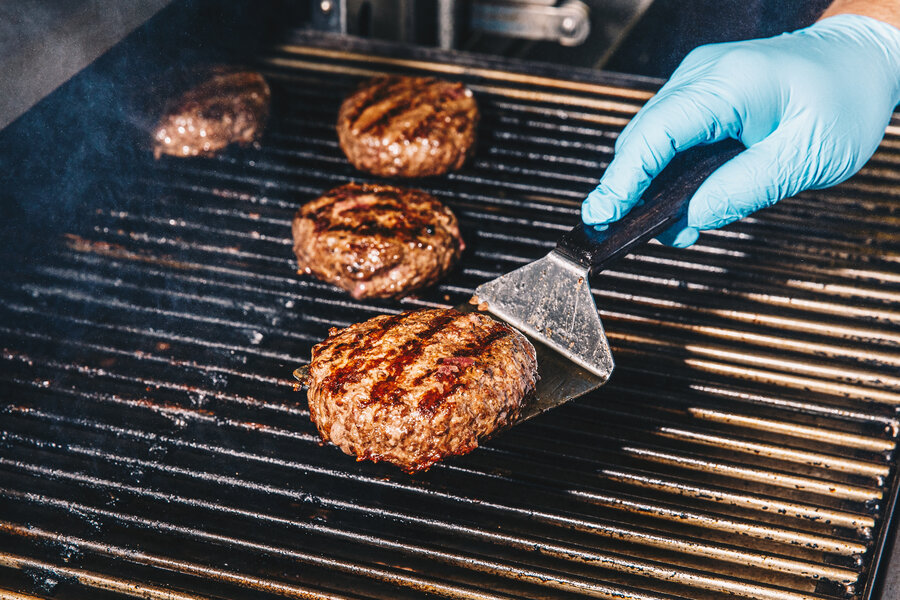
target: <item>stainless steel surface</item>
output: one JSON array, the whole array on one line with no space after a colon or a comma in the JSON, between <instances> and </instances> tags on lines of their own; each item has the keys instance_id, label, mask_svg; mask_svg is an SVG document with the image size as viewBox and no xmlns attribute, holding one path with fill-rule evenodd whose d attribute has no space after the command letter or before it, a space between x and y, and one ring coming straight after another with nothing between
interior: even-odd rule
<instances>
[{"instance_id":1,"label":"stainless steel surface","mask_svg":"<svg viewBox=\"0 0 900 600\"><path fill-rule=\"evenodd\" d=\"M438 47L445 50L456 48L459 32L458 22L459 8L458 0L437 0L438 10Z\"/></svg>"},{"instance_id":2,"label":"stainless steel surface","mask_svg":"<svg viewBox=\"0 0 900 600\"><path fill-rule=\"evenodd\" d=\"M327 10L324 14L319 3L314 3L311 28L323 32L347 34L368 38L450 49L461 49L488 55L510 56L573 66L602 67L651 4L652 0L438 0L432 2L418 2L414 0L343 0L340 11L334 12L330 1L326 3ZM343 20L336 19L337 14L346 15Z\"/></svg>"},{"instance_id":3,"label":"stainless steel surface","mask_svg":"<svg viewBox=\"0 0 900 600\"><path fill-rule=\"evenodd\" d=\"M891 600L896 598L900 598L900 528L897 528L891 537L890 542L886 547L885 555L881 557L884 564L885 578L878 590L878 594L877 598L881 600Z\"/></svg>"},{"instance_id":4,"label":"stainless steel surface","mask_svg":"<svg viewBox=\"0 0 900 600\"><path fill-rule=\"evenodd\" d=\"M578 358L546 344L547 338L543 335L535 335L524 329L523 331L535 348L539 372L539 379L534 392L524 399L517 417L496 432L492 436L544 413L550 410L595 390L603 384L609 376L609 371L604 378L579 365ZM469 312L483 309L483 305L477 305L473 299L454 308L462 312ZM610 361L611 370L611 356L607 347L606 359ZM599 335L605 346L606 342L600 329ZM600 323L594 308L596 323ZM509 322L506 318L496 315L505 321ZM596 338L598 334L593 334L590 338ZM540 260L531 264L540 264Z\"/></svg>"},{"instance_id":5,"label":"stainless steel surface","mask_svg":"<svg viewBox=\"0 0 900 600\"><path fill-rule=\"evenodd\" d=\"M149 0L141 2L120 2L111 4L100 0L56 0L52 2L37 0L17 0L0 3L0 129L2 129L39 101L168 4L172 0Z\"/></svg>"},{"instance_id":6,"label":"stainless steel surface","mask_svg":"<svg viewBox=\"0 0 900 600\"><path fill-rule=\"evenodd\" d=\"M470 29L475 32L535 40L555 41L565 46L577 46L584 42L590 34L590 12L586 4L578 0L563 0L558 3L553 0L474 0L471 4L471 16Z\"/></svg>"},{"instance_id":7,"label":"stainless steel surface","mask_svg":"<svg viewBox=\"0 0 900 600\"><path fill-rule=\"evenodd\" d=\"M564 76L534 65L398 49L313 38L265 54L259 61L278 101L260 148L232 149L217 158L151 161L131 166L143 180L117 207L85 205L90 222L57 239L39 231L40 252L24 255L5 247L0 298L0 588L6 596L197 598L572 598L857 600L869 598L897 487L896 454L900 400L900 218L900 129L894 124L872 162L857 176L835 189L805 193L718 232L706 233L687 251L649 244L595 278L592 291L617 361L615 376L597 391L502 433L475 451L411 478L388 466L357 462L318 441L304 398L289 375L328 331L381 313L465 302L478 285L545 255L578 216L580 202L610 158L617 133L652 92L643 81L566 69ZM389 72L431 74L465 81L475 92L483 113L478 152L463 171L414 183L444 201L458 214L467 246L460 268L438 286L406 301L356 301L335 288L295 273L289 221L300 204L348 180L371 180L348 165L335 139L334 121L340 100L364 77Z\"/></svg>"},{"instance_id":8,"label":"stainless steel surface","mask_svg":"<svg viewBox=\"0 0 900 600\"><path fill-rule=\"evenodd\" d=\"M415 44L425 43L424 37L434 38L432 30L437 32L437 40L429 39L428 43L432 45L447 36L453 36L458 20L454 1L440 0L436 13L432 2L423 2L416 0L318 0L313 3L309 28L317 32L356 36Z\"/></svg>"},{"instance_id":9,"label":"stainless steel surface","mask_svg":"<svg viewBox=\"0 0 900 600\"><path fill-rule=\"evenodd\" d=\"M590 288L588 268L569 260L554 250L546 256L489 282L479 285L475 291L478 301L486 304L486 310L560 354L570 361L597 376L598 380L593 387L585 389L585 393L606 381L613 372L613 359ZM548 376L547 370L539 360L542 379ZM566 362L553 364L553 368L566 368ZM559 402L571 399L563 395Z\"/></svg>"},{"instance_id":10,"label":"stainless steel surface","mask_svg":"<svg viewBox=\"0 0 900 600\"><path fill-rule=\"evenodd\" d=\"M311 21L312 28L318 31L343 34L348 34L348 9L347 4L348 0L313 0L312 4Z\"/></svg>"}]
</instances>

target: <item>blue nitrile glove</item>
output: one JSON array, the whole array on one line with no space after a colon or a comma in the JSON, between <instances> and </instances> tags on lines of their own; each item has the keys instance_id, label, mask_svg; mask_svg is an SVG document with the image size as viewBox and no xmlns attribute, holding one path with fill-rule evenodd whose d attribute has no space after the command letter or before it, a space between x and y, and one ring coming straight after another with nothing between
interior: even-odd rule
<instances>
[{"instance_id":1,"label":"blue nitrile glove","mask_svg":"<svg viewBox=\"0 0 900 600\"><path fill-rule=\"evenodd\" d=\"M582 204L583 222L597 226L618 220L634 206L653 178L667 165L675 153L697 144L710 143L732 136L749 148L715 171L699 188L689 203L687 217L659 237L660 241L683 248L696 242L699 230L718 228L804 190L825 188L850 178L871 157L883 136L893 110L900 100L900 29L863 15L838 15L823 20L807 28L771 38L701 46L690 53L667 82L626 127L617 140L615 156L598 185Z\"/></svg>"}]
</instances>

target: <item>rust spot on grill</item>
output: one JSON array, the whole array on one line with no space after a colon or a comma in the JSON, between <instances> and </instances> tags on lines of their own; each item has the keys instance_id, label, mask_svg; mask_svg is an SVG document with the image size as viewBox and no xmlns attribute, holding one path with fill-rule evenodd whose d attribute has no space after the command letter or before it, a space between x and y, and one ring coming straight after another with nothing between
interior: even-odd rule
<instances>
[{"instance_id":1,"label":"rust spot on grill","mask_svg":"<svg viewBox=\"0 0 900 600\"><path fill-rule=\"evenodd\" d=\"M120 259L142 262L186 270L195 270L195 266L164 256L156 256L135 252L127 249L123 246L103 241L89 240L75 234L68 233L63 235L67 247L78 252L89 253Z\"/></svg>"},{"instance_id":2,"label":"rust spot on grill","mask_svg":"<svg viewBox=\"0 0 900 600\"><path fill-rule=\"evenodd\" d=\"M133 401L134 404L157 412L164 413L194 414L206 416L213 416L216 414L212 410L197 408L188 408L175 404L162 402L156 402L150 399L144 398L140 398Z\"/></svg>"}]
</instances>

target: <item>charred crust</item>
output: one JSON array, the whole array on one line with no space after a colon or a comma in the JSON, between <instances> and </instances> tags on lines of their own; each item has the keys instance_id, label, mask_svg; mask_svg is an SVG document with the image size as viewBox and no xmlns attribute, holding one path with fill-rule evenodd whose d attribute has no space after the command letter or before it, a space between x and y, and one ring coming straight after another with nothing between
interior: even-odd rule
<instances>
[{"instance_id":1,"label":"charred crust","mask_svg":"<svg viewBox=\"0 0 900 600\"><path fill-rule=\"evenodd\" d=\"M194 85L170 101L153 130L152 143L154 156L158 159L164 154L182 157L189 156L212 156L231 144L247 145L259 140L269 115L271 92L264 78L258 72L224 67L215 67L198 72Z\"/></svg>"},{"instance_id":2,"label":"charred crust","mask_svg":"<svg viewBox=\"0 0 900 600\"><path fill-rule=\"evenodd\" d=\"M456 264L464 247L456 218L450 210L436 199L422 191L383 185L350 183L336 188L302 207L296 215L292 225L294 248L300 271L311 273L323 280L349 291L356 297L399 297L432 284L441 278Z\"/></svg>"},{"instance_id":3,"label":"charred crust","mask_svg":"<svg viewBox=\"0 0 900 600\"><path fill-rule=\"evenodd\" d=\"M418 177L442 174L461 167L473 152L479 115L477 105L472 94L463 84L433 78L392 76L375 78L364 83L344 101L339 111L337 131L341 146L350 161L357 169L381 176Z\"/></svg>"},{"instance_id":4,"label":"charred crust","mask_svg":"<svg viewBox=\"0 0 900 600\"><path fill-rule=\"evenodd\" d=\"M431 309L374 318L338 331L314 348L310 369L309 403L311 416L323 438L363 460L385 460L411 472L422 470L444 457L465 453L477 447L478 439L489 435L518 414L522 400L533 390L537 379L535 350L523 335L506 325L479 313L462 313L448 309Z\"/></svg>"}]
</instances>

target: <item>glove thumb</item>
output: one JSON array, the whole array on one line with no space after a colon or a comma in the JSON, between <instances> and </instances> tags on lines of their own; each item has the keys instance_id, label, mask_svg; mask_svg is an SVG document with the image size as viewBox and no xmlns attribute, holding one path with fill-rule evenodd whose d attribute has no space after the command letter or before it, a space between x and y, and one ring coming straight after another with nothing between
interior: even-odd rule
<instances>
[{"instance_id":1,"label":"glove thumb","mask_svg":"<svg viewBox=\"0 0 900 600\"><path fill-rule=\"evenodd\" d=\"M690 201L687 214L687 225L698 230L719 228L808 188L804 166L807 161L803 155L805 151L800 149L802 137L785 130L778 131L742 152L719 168L703 182Z\"/></svg>"}]
</instances>

